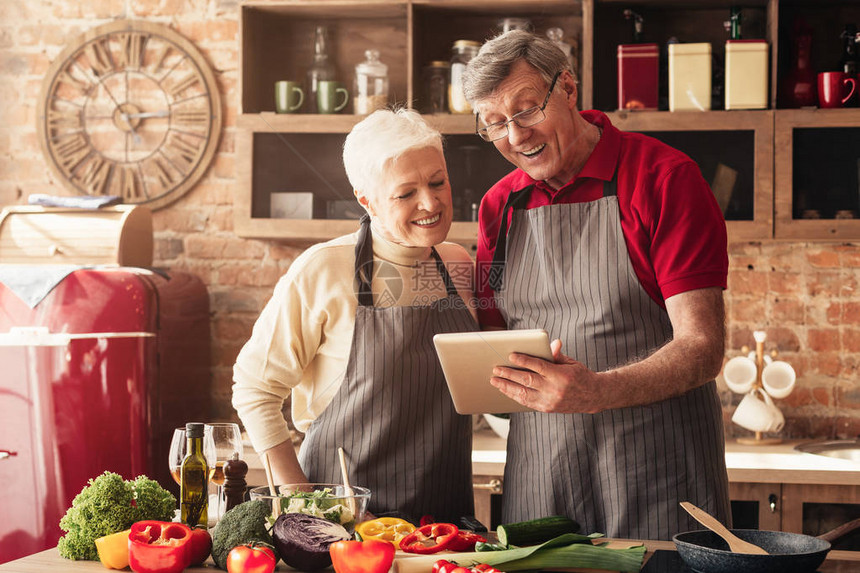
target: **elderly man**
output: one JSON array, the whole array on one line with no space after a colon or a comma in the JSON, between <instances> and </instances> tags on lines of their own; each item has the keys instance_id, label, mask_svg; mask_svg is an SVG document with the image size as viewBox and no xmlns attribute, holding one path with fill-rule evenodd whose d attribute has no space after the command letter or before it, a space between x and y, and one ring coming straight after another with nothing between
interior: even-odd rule
<instances>
[{"instance_id":1,"label":"elderly man","mask_svg":"<svg viewBox=\"0 0 860 573\"><path fill-rule=\"evenodd\" d=\"M536 411L511 415L502 521L516 521L554 514L569 515L590 532L599 531L614 537L668 539L676 532L697 527L677 504L688 499L726 522L730 520L721 410L713 377L719 372L724 351L724 309L722 296L727 274L726 232L722 215L696 164L680 152L644 135L620 132L600 111L577 111L577 81L564 54L547 39L516 30L488 41L467 67L464 92L476 111L477 132L517 168L491 188L482 201L479 218L478 275L479 319L485 328L544 328L553 338L554 362L513 354L517 368L497 368L491 381L499 390Z\"/></svg>"}]
</instances>

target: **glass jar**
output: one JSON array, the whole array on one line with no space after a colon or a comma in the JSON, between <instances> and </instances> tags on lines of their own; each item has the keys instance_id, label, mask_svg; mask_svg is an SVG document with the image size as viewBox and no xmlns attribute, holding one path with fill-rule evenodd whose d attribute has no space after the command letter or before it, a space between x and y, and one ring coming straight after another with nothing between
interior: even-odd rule
<instances>
[{"instance_id":1,"label":"glass jar","mask_svg":"<svg viewBox=\"0 0 860 573\"><path fill-rule=\"evenodd\" d=\"M438 113L448 113L448 107L447 103L448 95L448 86L451 66L449 62L445 61L432 61L423 68L422 79L422 83L423 95L421 99L421 109L423 113L433 114Z\"/></svg>"},{"instance_id":2,"label":"glass jar","mask_svg":"<svg viewBox=\"0 0 860 573\"><path fill-rule=\"evenodd\" d=\"M355 114L366 115L383 108L388 104L388 93L389 89L388 66L379 61L379 50L370 49L365 51L366 60L356 65L355 73L354 98L353 96Z\"/></svg>"},{"instance_id":3,"label":"glass jar","mask_svg":"<svg viewBox=\"0 0 860 573\"><path fill-rule=\"evenodd\" d=\"M516 17L508 17L499 21L498 26L503 33L513 30L523 30L528 32L532 32L532 24L530 20L526 18Z\"/></svg>"},{"instance_id":4,"label":"glass jar","mask_svg":"<svg viewBox=\"0 0 860 573\"><path fill-rule=\"evenodd\" d=\"M456 40L453 46L452 52L450 80L448 100L449 111L454 114L468 114L472 113L472 107L466 99L463 90L463 74L469 61L477 55L480 47L480 43L476 41L466 40Z\"/></svg>"}]
</instances>

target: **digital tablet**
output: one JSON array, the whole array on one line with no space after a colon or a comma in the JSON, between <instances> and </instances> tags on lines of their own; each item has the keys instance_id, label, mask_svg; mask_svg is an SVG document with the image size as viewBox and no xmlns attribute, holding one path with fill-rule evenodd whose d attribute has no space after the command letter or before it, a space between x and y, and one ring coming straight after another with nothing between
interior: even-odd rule
<instances>
[{"instance_id":1,"label":"digital tablet","mask_svg":"<svg viewBox=\"0 0 860 573\"><path fill-rule=\"evenodd\" d=\"M515 352L552 360L548 333L543 329L522 330L486 331L436 334L433 339L456 411L461 414L504 413L529 411L530 409L506 396L489 383L495 366L510 366L509 355Z\"/></svg>"}]
</instances>

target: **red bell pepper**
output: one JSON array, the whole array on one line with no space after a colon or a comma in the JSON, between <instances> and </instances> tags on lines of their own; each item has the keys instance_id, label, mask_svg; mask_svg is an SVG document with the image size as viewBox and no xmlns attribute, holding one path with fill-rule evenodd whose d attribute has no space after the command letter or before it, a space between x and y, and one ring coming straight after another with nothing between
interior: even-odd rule
<instances>
[{"instance_id":1,"label":"red bell pepper","mask_svg":"<svg viewBox=\"0 0 860 573\"><path fill-rule=\"evenodd\" d=\"M394 560L395 548L393 544L387 541L374 539L369 539L362 541L337 541L329 547L330 554L335 573L386 573L390 568Z\"/></svg>"},{"instance_id":2,"label":"red bell pepper","mask_svg":"<svg viewBox=\"0 0 860 573\"><path fill-rule=\"evenodd\" d=\"M459 532L459 530L455 525L448 523L432 523L419 528L405 537L400 542L400 548L404 551L419 554L432 554L447 549Z\"/></svg>"},{"instance_id":3,"label":"red bell pepper","mask_svg":"<svg viewBox=\"0 0 860 573\"><path fill-rule=\"evenodd\" d=\"M481 542L487 542L487 539L482 536L472 532L460 530L457 536L453 539L448 548L449 550L461 552L468 551L474 551L476 543Z\"/></svg>"},{"instance_id":4,"label":"red bell pepper","mask_svg":"<svg viewBox=\"0 0 860 573\"><path fill-rule=\"evenodd\" d=\"M179 523L156 521L140 521L132 525L129 535L129 565L134 573L179 573L190 565L190 543L192 534L190 528L183 524Z\"/></svg>"}]
</instances>

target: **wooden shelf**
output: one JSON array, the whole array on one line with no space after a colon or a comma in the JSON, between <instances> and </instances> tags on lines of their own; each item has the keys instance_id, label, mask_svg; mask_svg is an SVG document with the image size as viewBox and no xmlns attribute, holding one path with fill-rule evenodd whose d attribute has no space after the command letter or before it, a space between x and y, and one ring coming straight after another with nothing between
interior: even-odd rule
<instances>
[{"instance_id":1,"label":"wooden shelf","mask_svg":"<svg viewBox=\"0 0 860 573\"><path fill-rule=\"evenodd\" d=\"M618 111L607 114L615 126L626 131L644 132L659 137L656 132L688 132L694 140L700 139L701 134L709 132L753 132L751 167L752 173L746 174L751 186L746 192L751 194L749 201L751 205L750 216L743 220L727 219L727 230L730 242L770 239L773 232L773 171L774 149L773 144L774 112L767 110L746 111L668 112L663 111L639 112ZM703 168L714 161L693 156ZM728 156L730 151L724 149L721 154ZM744 192L740 189L734 192Z\"/></svg>"},{"instance_id":2,"label":"wooden shelf","mask_svg":"<svg viewBox=\"0 0 860 573\"><path fill-rule=\"evenodd\" d=\"M239 236L302 241L328 240L355 228L354 220L326 219L326 202L352 198L339 158L343 139L363 115L273 114L273 83L284 78L302 81L312 57L314 27L328 25L339 79L350 89L355 66L369 47L377 48L389 69L391 103L420 108L421 69L429 60L449 60L451 44L460 38L482 41L498 32L502 17L528 17L540 33L550 26L561 26L577 48L581 109L613 109L615 102L615 45L628 42L630 22L624 20L622 10L631 6L646 17L646 40L664 44L670 34L682 41L710 41L719 59L726 36L722 26L736 0L550 0L538 3L528 0L254 0L243 3L240 10L240 112L237 135L239 181L234 226ZM788 72L792 22L797 17L812 19L817 69L838 56L838 45L826 45L825 11L840 22L860 19L860 6L844 0L822 7L814 0L751 0L743 5L743 37L765 37L770 47L769 110L688 112L607 112L614 124L622 130L649 133L677 147L695 159L711 184L716 164L729 164L739 175L726 215L729 240L856 240L860 235L860 219L797 219L795 175L802 172L803 158L795 157L795 130L860 129L860 110L775 110L780 78ZM425 117L447 137L446 149L455 194L466 178L460 150L478 154L480 181L473 184L458 212L462 218L470 202L490 185L485 182L506 168L497 157L488 156L493 147L474 138L474 116L440 114ZM268 194L279 191L313 192L320 199L314 220L269 220ZM456 221L451 231L451 239L468 244L475 241L476 223Z\"/></svg>"}]
</instances>

